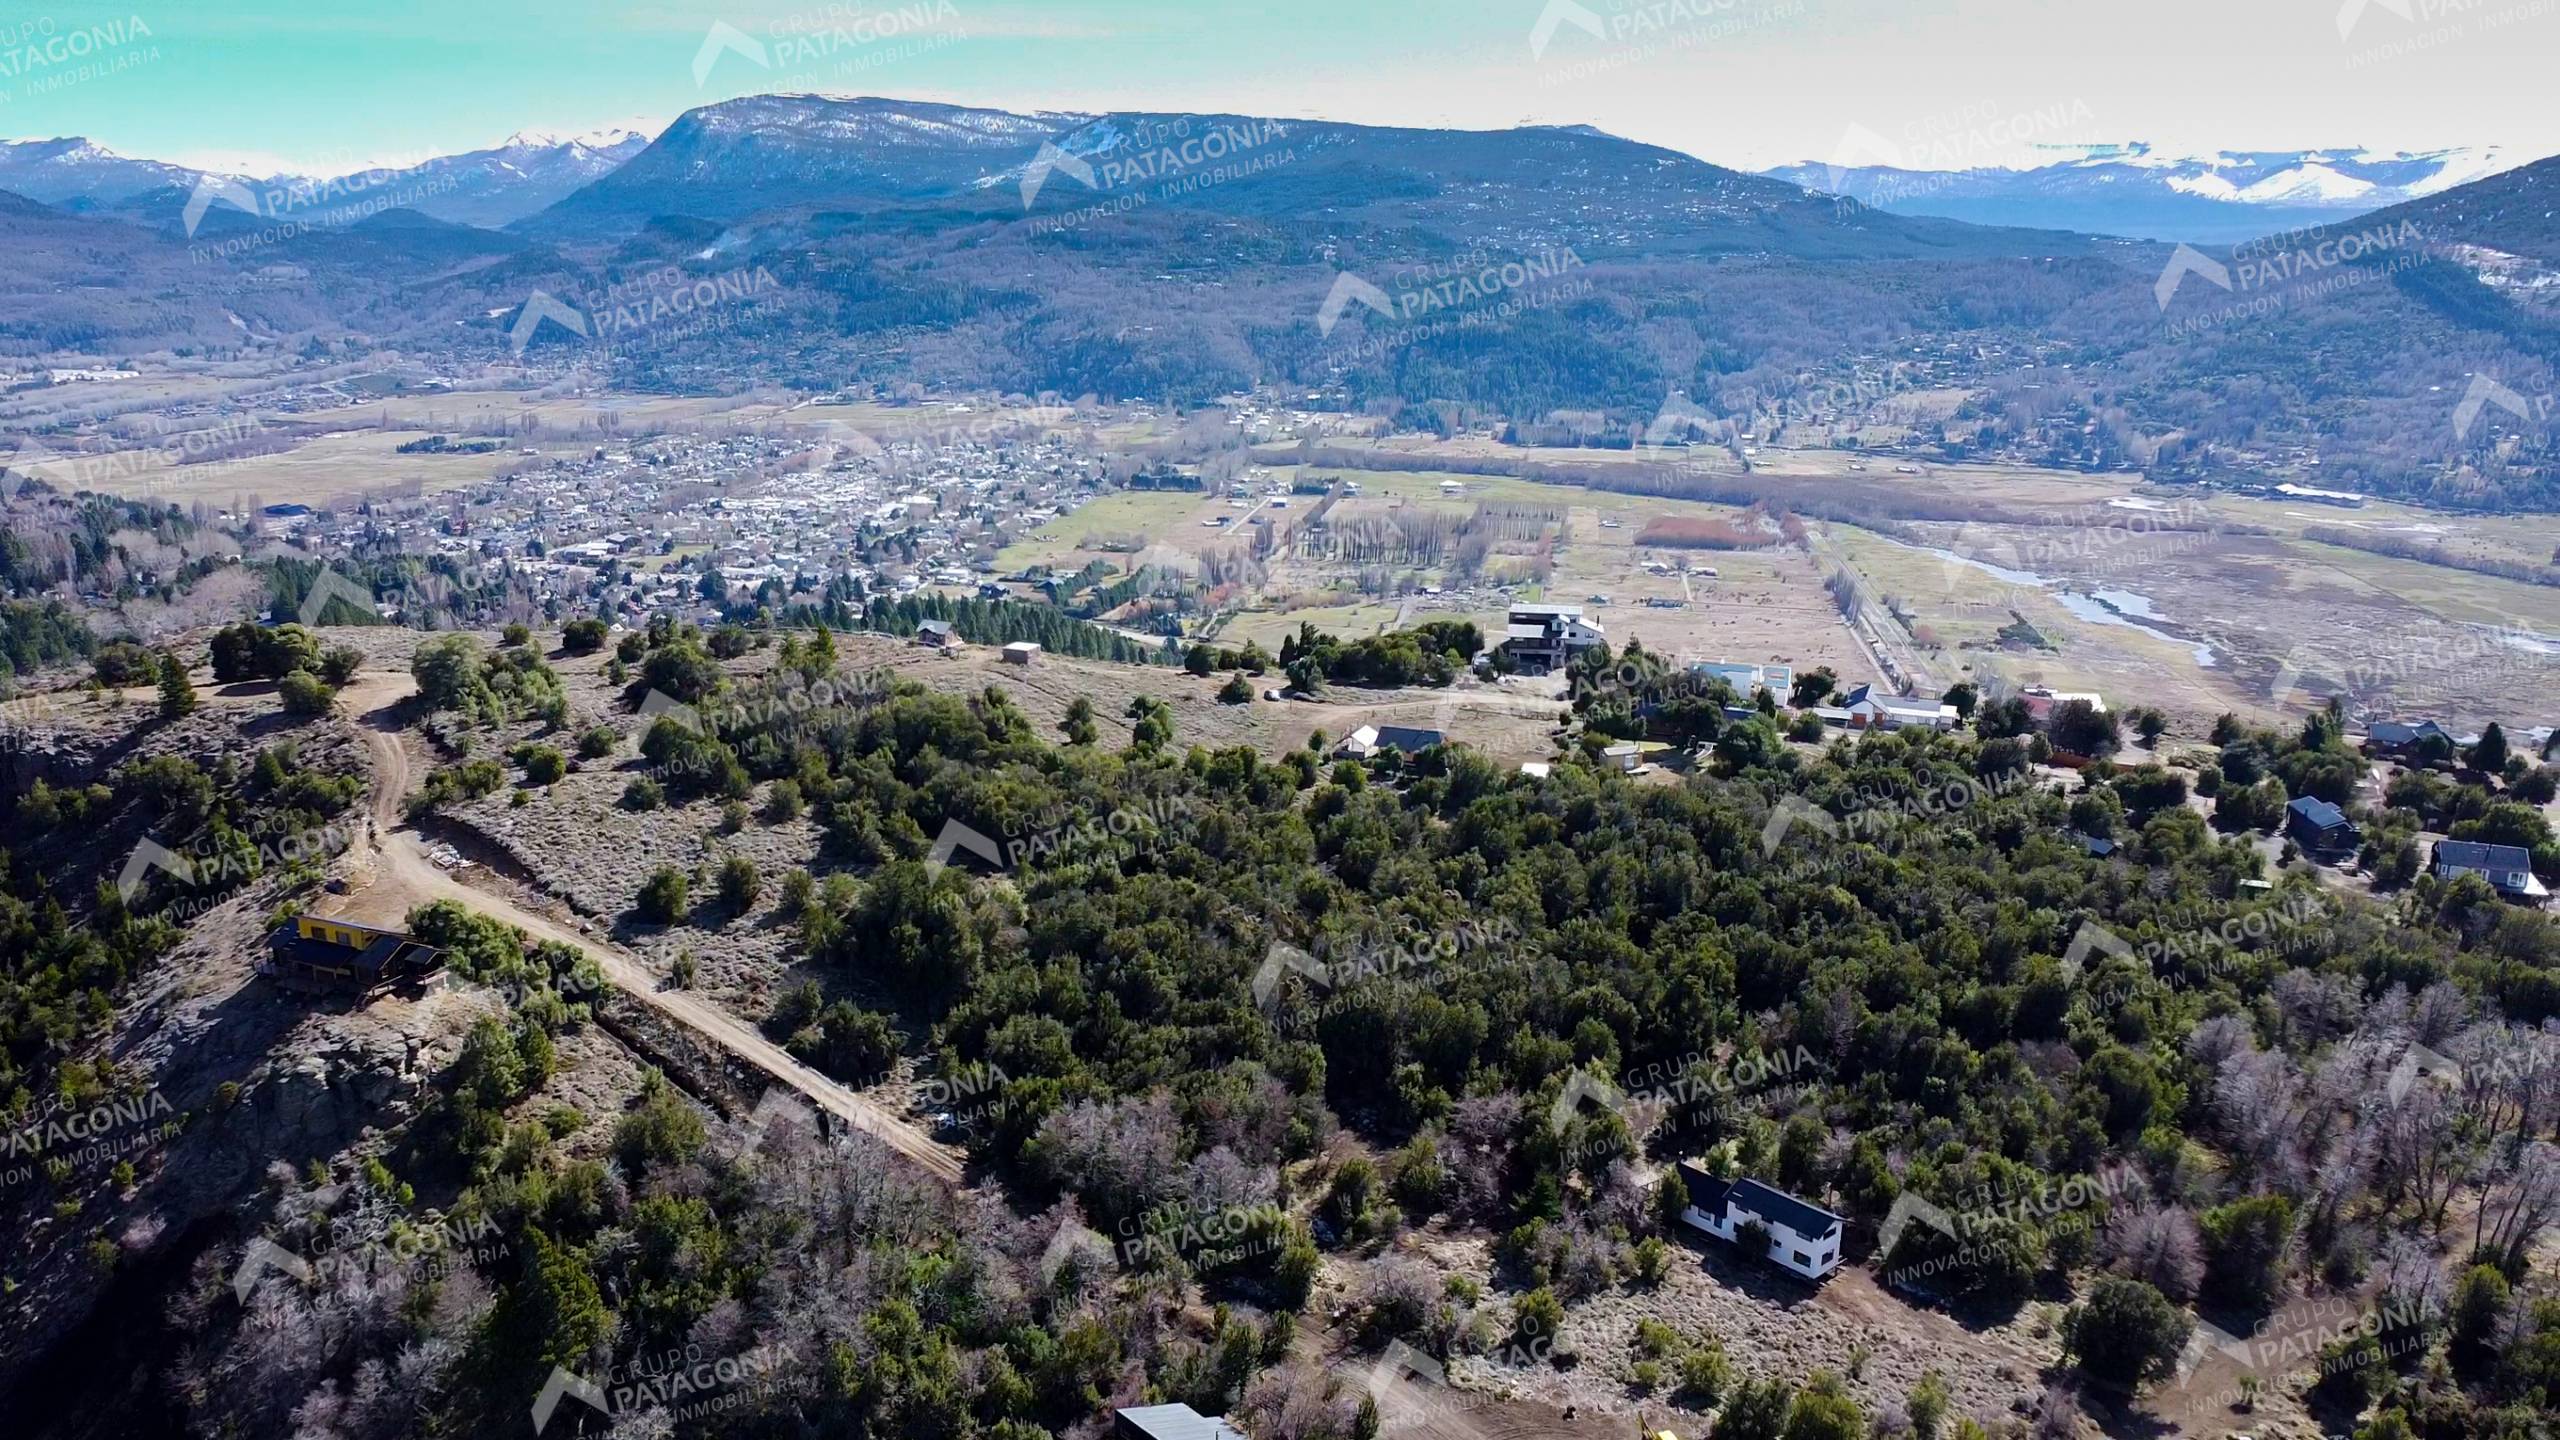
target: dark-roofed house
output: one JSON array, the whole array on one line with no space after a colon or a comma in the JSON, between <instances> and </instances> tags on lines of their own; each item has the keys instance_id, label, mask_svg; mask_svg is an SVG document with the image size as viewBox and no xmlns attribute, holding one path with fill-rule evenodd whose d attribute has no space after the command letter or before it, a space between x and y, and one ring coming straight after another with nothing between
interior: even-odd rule
<instances>
[{"instance_id":1,"label":"dark-roofed house","mask_svg":"<svg viewBox=\"0 0 2560 1440\"><path fill-rule=\"evenodd\" d=\"M2286 833L2307 854L2319 860L2333 861L2353 855L2362 842L2361 832L2338 806L2314 796L2293 799L2288 806Z\"/></svg>"},{"instance_id":2,"label":"dark-roofed house","mask_svg":"<svg viewBox=\"0 0 2560 1440\"><path fill-rule=\"evenodd\" d=\"M1246 1440L1244 1433L1221 1417L1202 1416L1185 1402L1118 1409L1114 1414L1115 1440Z\"/></svg>"},{"instance_id":3,"label":"dark-roofed house","mask_svg":"<svg viewBox=\"0 0 2560 1440\"><path fill-rule=\"evenodd\" d=\"M1689 1200L1681 1218L1694 1227L1730 1243L1738 1242L1745 1228L1756 1222L1769 1233L1767 1258L1807 1279L1820 1280L1841 1266L1845 1226L1842 1217L1752 1179L1722 1180L1695 1162L1683 1161L1678 1170Z\"/></svg>"},{"instance_id":4,"label":"dark-roofed house","mask_svg":"<svg viewBox=\"0 0 2560 1440\"><path fill-rule=\"evenodd\" d=\"M1410 755L1448 744L1448 737L1439 730L1399 726L1382 726L1378 728L1375 743L1378 749L1391 750Z\"/></svg>"},{"instance_id":5,"label":"dark-roofed house","mask_svg":"<svg viewBox=\"0 0 2560 1440\"><path fill-rule=\"evenodd\" d=\"M268 959L260 968L268 977L291 989L370 993L396 986L433 983L441 979L446 961L443 952L402 932L304 914L270 934Z\"/></svg>"},{"instance_id":6,"label":"dark-roofed house","mask_svg":"<svg viewBox=\"0 0 2560 1440\"><path fill-rule=\"evenodd\" d=\"M2532 873L2530 852L2518 846L2451 840L2437 841L2432 854L2431 873L2448 880L2467 874L2480 876L2506 898L2538 905L2549 897L2549 889Z\"/></svg>"},{"instance_id":7,"label":"dark-roofed house","mask_svg":"<svg viewBox=\"0 0 2560 1440\"><path fill-rule=\"evenodd\" d=\"M2458 739L2436 722L2429 720L2414 724L2386 721L2375 722L2368 727L2368 740L2372 747L2385 752L2398 753L2416 750L2429 740L2441 740L2448 750L2458 747Z\"/></svg>"},{"instance_id":8,"label":"dark-roofed house","mask_svg":"<svg viewBox=\"0 0 2560 1440\"><path fill-rule=\"evenodd\" d=\"M957 637L950 623L942 620L925 620L919 623L914 638L916 643L937 648L947 648L956 642Z\"/></svg>"}]
</instances>

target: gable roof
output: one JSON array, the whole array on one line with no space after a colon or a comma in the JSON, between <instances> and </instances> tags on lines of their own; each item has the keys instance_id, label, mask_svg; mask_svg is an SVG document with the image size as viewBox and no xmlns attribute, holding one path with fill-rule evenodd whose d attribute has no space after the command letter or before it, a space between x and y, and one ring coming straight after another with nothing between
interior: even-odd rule
<instances>
[{"instance_id":1,"label":"gable roof","mask_svg":"<svg viewBox=\"0 0 2560 1440\"><path fill-rule=\"evenodd\" d=\"M1732 1183L1712 1175L1697 1161L1681 1161L1678 1170L1690 1204L1706 1215L1721 1217Z\"/></svg>"},{"instance_id":2,"label":"gable roof","mask_svg":"<svg viewBox=\"0 0 2560 1440\"><path fill-rule=\"evenodd\" d=\"M1414 753L1448 743L1445 734L1437 730L1398 726L1382 726L1377 729L1376 744L1383 748L1395 749L1401 752Z\"/></svg>"},{"instance_id":3,"label":"gable roof","mask_svg":"<svg viewBox=\"0 0 2560 1440\"><path fill-rule=\"evenodd\" d=\"M2323 830L2340 827L2348 823L2346 816L2339 806L2314 796L2305 796L2291 800L2287 810Z\"/></svg>"},{"instance_id":4,"label":"gable roof","mask_svg":"<svg viewBox=\"0 0 2560 1440\"><path fill-rule=\"evenodd\" d=\"M2436 721L2428 720L2416 724L2388 721L2375 722L2368 727L2368 737L2375 742L2388 746L2408 745L2422 738L2441 737L2450 742L2455 738Z\"/></svg>"},{"instance_id":5,"label":"gable roof","mask_svg":"<svg viewBox=\"0 0 2560 1440\"><path fill-rule=\"evenodd\" d=\"M1790 1229L1806 1239L1822 1238L1834 1232L1844 1223L1842 1217L1752 1179L1741 1179L1732 1184L1728 1197L1730 1202Z\"/></svg>"},{"instance_id":6,"label":"gable roof","mask_svg":"<svg viewBox=\"0 0 2560 1440\"><path fill-rule=\"evenodd\" d=\"M1203 1416L1185 1402L1123 1408L1115 1411L1115 1425L1123 1435L1143 1435L1155 1440L1243 1440L1241 1432L1222 1417Z\"/></svg>"},{"instance_id":7,"label":"gable roof","mask_svg":"<svg viewBox=\"0 0 2560 1440\"><path fill-rule=\"evenodd\" d=\"M2531 859L2529 852L2518 846L2454 840L2437 841L2432 855L2436 864L2471 870L2524 871L2530 869Z\"/></svg>"}]
</instances>

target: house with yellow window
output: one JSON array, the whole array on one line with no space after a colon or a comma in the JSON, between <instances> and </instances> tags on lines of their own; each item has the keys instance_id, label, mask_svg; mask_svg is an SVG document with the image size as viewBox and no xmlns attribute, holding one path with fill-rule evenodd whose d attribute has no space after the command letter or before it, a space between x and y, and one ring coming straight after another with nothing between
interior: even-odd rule
<instances>
[{"instance_id":1,"label":"house with yellow window","mask_svg":"<svg viewBox=\"0 0 2560 1440\"><path fill-rule=\"evenodd\" d=\"M444 952L401 931L369 926L346 920L305 914L297 916L270 935L268 957L261 972L289 988L367 994L403 985L429 985L441 980L445 963Z\"/></svg>"}]
</instances>

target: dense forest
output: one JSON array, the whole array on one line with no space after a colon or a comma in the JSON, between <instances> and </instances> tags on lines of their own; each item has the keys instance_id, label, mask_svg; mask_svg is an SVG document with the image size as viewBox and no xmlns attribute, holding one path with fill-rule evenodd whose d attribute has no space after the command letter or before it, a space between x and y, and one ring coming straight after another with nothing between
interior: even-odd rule
<instances>
[{"instance_id":1,"label":"dense forest","mask_svg":"<svg viewBox=\"0 0 2560 1440\"><path fill-rule=\"evenodd\" d=\"M520 1005L476 1031L434 1112L363 1186L279 1180L275 1234L296 1245L363 1244L372 1229L463 1224L504 1239L442 1274L327 1290L269 1277L243 1317L214 1312L181 1381L213 1413L349 1436L474 1432L520 1409L547 1369L643 1376L666 1353L756 1357L778 1380L726 1390L717 1418L664 1410L654 1433L1032 1435L1073 1431L1105 1404L1181 1398L1292 1440L1356 1440L1371 1423L1357 1386L1291 1357L1295 1315L1327 1250L1356 1266L1356 1332L1442 1356L1511 1353L1590 1296L1658 1282L1672 1224L1641 1175L1686 1156L1839 1208L1864 1254L1905 1195L1952 1217L1867 1259L1938 1303L1997 1316L2040 1294L2074 1297L2064 1338L2087 1403L2162 1381L2202 1321L2244 1336L2293 1295L2336 1296L2390 1318L2343 1342L2321 1388L2380 1437L2527 1437L2560 1401L2560 1315L2524 1259L2560 1214L2552 1022L2560 1019L2560 926L2485 889L2389 868L2375 900L2340 895L2248 843L2262 798L2350 787L2364 766L2324 715L2291 734L2227 727L2203 788L2232 800L2229 832L2188 805L2189 782L2136 750L2069 781L2030 768L2054 747L2011 705L1982 705L1977 735L1884 734L1809 752L1764 715L1715 726L1704 771L1682 786L1638 785L1572 750L1544 781L1513 775L1462 748L1356 764L1184 747L1159 712L1116 752L1085 727L1052 744L999 689L959 698L901 685L851 704L790 704L792 691L835 680L828 646L790 643L770 680L738 686L673 629L644 639L637 666L744 720L686 738L742 790L789 785L827 837L816 872L783 877L798 945L833 981L776 1012L816 1059L920 1033L937 1074L994 1076L970 1145L992 1188L955 1201L868 1147L732 1131L654 1081L593 1159L560 1148L601 1119L538 1098L566 1034L589 1022L576 956L441 908L414 920ZM1775 1374L1698 1336L1651 1383L1727 1417L1718 1434L1857 1437L1868 1418L1833 1378ZM1422 1283L1384 1247L1434 1219L1495 1236L1495 1288ZM2473 755L2406 802L2483 816L2548 775L2520 756ZM994 835L1058 826L1077 836L998 876L924 860L948 820ZM1147 1239L1115 1266L1058 1261L1072 1227ZM1255 985L1277 942L1329 960L1337 981ZM1653 1107L1558 1106L1575 1077L1598 1077ZM2396 795L2371 818L2380 863L2421 817ZM2420 1050L2461 1066L2462 1087L2396 1081ZM1834 820L1769 841L1774 813L1811 806ZM457 1198L423 1214L410 1184Z\"/></svg>"}]
</instances>

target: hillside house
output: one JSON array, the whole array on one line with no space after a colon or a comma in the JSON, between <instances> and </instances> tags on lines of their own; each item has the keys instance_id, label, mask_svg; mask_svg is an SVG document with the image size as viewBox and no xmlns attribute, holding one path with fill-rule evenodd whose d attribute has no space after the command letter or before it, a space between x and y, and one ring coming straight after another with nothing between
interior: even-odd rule
<instances>
[{"instance_id":1,"label":"hillside house","mask_svg":"<svg viewBox=\"0 0 2560 1440\"><path fill-rule=\"evenodd\" d=\"M1768 1233L1767 1259L1809 1280L1820 1280L1840 1267L1845 1229L1844 1218L1750 1178L1724 1181L1694 1161L1683 1161L1678 1170L1689 1201L1681 1217L1688 1224L1729 1243L1738 1243L1745 1229L1756 1222Z\"/></svg>"},{"instance_id":2,"label":"hillside house","mask_svg":"<svg viewBox=\"0 0 2560 1440\"><path fill-rule=\"evenodd\" d=\"M1860 684L1847 695L1841 708L1847 712L1849 728L1897 730L1907 728L1950 730L1956 728L1958 717L1955 707L1934 701L1888 694L1871 685Z\"/></svg>"},{"instance_id":3,"label":"hillside house","mask_svg":"<svg viewBox=\"0 0 2560 1440\"><path fill-rule=\"evenodd\" d=\"M303 914L270 934L268 958L259 966L262 973L288 988L366 994L405 984L429 984L441 978L445 965L444 952L403 932Z\"/></svg>"},{"instance_id":4,"label":"hillside house","mask_svg":"<svg viewBox=\"0 0 2560 1440\"><path fill-rule=\"evenodd\" d=\"M2363 842L2361 832L2338 806L2314 796L2303 796L2292 800L2288 806L2286 833L2307 855L2322 861L2334 861L2354 855Z\"/></svg>"},{"instance_id":5,"label":"hillside house","mask_svg":"<svg viewBox=\"0 0 2560 1440\"><path fill-rule=\"evenodd\" d=\"M2488 882L2502 897L2537 906L2549 898L2549 889L2532 873L2530 853L2522 847L2466 841L2445 840L2436 842L2432 854L2431 873L2446 881L2465 875L2476 875Z\"/></svg>"},{"instance_id":6,"label":"hillside house","mask_svg":"<svg viewBox=\"0 0 2560 1440\"><path fill-rule=\"evenodd\" d=\"M1543 674L1565 666L1578 654L1607 642L1601 628L1583 620L1580 606L1516 603L1508 611L1503 649L1523 674Z\"/></svg>"}]
</instances>

